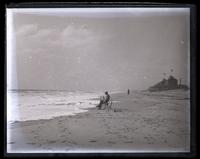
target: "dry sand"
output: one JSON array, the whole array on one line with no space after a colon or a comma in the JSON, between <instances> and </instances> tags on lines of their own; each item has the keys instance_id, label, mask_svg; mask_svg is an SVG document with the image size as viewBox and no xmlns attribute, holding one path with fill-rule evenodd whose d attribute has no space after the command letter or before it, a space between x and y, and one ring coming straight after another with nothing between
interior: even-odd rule
<instances>
[{"instance_id":1,"label":"dry sand","mask_svg":"<svg viewBox=\"0 0 200 159\"><path fill-rule=\"evenodd\" d=\"M188 152L190 149L190 115L189 92L181 90L173 90L175 91L153 92L136 92L129 95L125 94L112 94L111 96L113 101L118 101L113 104L113 109L109 111L107 110L98 110L94 108L85 113L81 113L74 116L67 116L57 117L53 119L19 122L15 122L9 126L10 136L8 143L8 152L78 152L161 152Z\"/></svg>"}]
</instances>

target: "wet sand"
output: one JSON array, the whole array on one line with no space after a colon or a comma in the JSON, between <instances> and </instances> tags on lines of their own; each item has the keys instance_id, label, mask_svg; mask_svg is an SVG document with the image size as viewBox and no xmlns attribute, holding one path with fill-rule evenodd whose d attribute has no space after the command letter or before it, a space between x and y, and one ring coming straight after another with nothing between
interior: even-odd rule
<instances>
[{"instance_id":1,"label":"wet sand","mask_svg":"<svg viewBox=\"0 0 200 159\"><path fill-rule=\"evenodd\" d=\"M91 108L85 113L81 113L74 116L62 116L47 120L39 120L31 121L15 122L8 126L9 139L8 140L8 152L18 153L23 152L27 153L32 152L59 152L63 153L74 152L188 152L190 145L189 134L190 130L189 111L190 113L189 96L189 92L181 90L172 90L174 91L154 92L142 92L140 91L132 93L129 95L121 93L111 95L112 99L114 102L111 110L98 110L95 108Z\"/></svg>"}]
</instances>

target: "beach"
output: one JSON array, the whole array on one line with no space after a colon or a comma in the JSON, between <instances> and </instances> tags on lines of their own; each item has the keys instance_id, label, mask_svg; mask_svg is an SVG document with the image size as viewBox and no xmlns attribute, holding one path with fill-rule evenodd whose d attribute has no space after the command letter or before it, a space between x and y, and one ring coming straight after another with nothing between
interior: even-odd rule
<instances>
[{"instance_id":1,"label":"beach","mask_svg":"<svg viewBox=\"0 0 200 159\"><path fill-rule=\"evenodd\" d=\"M54 152L62 153L79 152L144 152L190 152L190 102L189 91L179 90L171 90L159 92L138 91L130 92L130 96L125 93L127 92L110 94L113 101L112 110L98 110L93 104L93 107L81 108L87 110L73 115L63 115L54 117L50 119L43 119L23 121L16 121L10 124L7 129L9 132L9 138L7 142L8 153L30 153L41 152L45 153Z\"/></svg>"}]
</instances>

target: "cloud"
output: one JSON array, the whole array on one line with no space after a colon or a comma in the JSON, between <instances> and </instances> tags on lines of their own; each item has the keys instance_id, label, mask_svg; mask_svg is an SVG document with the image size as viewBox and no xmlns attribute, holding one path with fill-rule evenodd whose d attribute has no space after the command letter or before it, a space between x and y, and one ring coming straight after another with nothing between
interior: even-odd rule
<instances>
[{"instance_id":1,"label":"cloud","mask_svg":"<svg viewBox=\"0 0 200 159\"><path fill-rule=\"evenodd\" d=\"M42 28L36 24L28 24L21 26L17 32L17 39L18 45L22 50L27 48L31 49L35 49L37 47L47 48L55 46L59 49L64 48L76 49L80 47L85 47L90 45L91 46L97 44L99 39L100 39L100 36L96 34L86 27L85 25L81 26L74 26L73 24L61 29L57 29L49 27L49 26L45 28Z\"/></svg>"},{"instance_id":2,"label":"cloud","mask_svg":"<svg viewBox=\"0 0 200 159\"><path fill-rule=\"evenodd\" d=\"M25 24L27 25L22 25L18 30L16 36L17 43L17 47L19 51L18 53L20 54L24 53L29 54L38 54L46 52L50 52L48 53L52 52L47 50L51 49L49 50L58 49L60 46L61 48L60 39L60 33L61 31L54 28L47 27L43 28L36 24Z\"/></svg>"},{"instance_id":3,"label":"cloud","mask_svg":"<svg viewBox=\"0 0 200 159\"><path fill-rule=\"evenodd\" d=\"M61 34L61 41L63 45L63 46L72 47L84 47L89 45L91 46L97 44L100 37L99 35L95 34L92 30L87 28L88 27L84 25L82 26L78 26L70 25L66 27Z\"/></svg>"},{"instance_id":4,"label":"cloud","mask_svg":"<svg viewBox=\"0 0 200 159\"><path fill-rule=\"evenodd\" d=\"M17 35L21 36L25 36L33 34L37 32L38 30L38 25L36 24L27 24L22 26L17 30L16 34L17 32Z\"/></svg>"},{"instance_id":5,"label":"cloud","mask_svg":"<svg viewBox=\"0 0 200 159\"><path fill-rule=\"evenodd\" d=\"M74 23L68 24L70 25L55 28L50 25L46 26L42 26L36 23L32 24L27 24L23 25L18 29L17 34L17 46L20 50L22 52L26 51L27 49L32 50L33 50L34 54L38 52L39 53L41 52L37 50L43 49L42 50L43 54L45 51L50 54L53 52L59 53L64 51L65 53L67 52L68 54L73 53L88 52L88 54L93 53L97 50L101 50L100 45L103 43L105 43L105 39L108 39L112 37L108 34L103 34L99 32L95 32L94 29L89 26L85 24L81 25L75 25Z\"/></svg>"}]
</instances>

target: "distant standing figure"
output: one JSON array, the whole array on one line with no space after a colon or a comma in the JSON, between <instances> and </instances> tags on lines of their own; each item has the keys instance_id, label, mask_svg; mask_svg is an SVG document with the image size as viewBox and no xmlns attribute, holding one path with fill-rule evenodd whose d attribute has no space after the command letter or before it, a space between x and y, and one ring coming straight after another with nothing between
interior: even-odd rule
<instances>
[{"instance_id":1,"label":"distant standing figure","mask_svg":"<svg viewBox=\"0 0 200 159\"><path fill-rule=\"evenodd\" d=\"M130 90L128 88L127 94L129 95L130 94Z\"/></svg>"}]
</instances>

